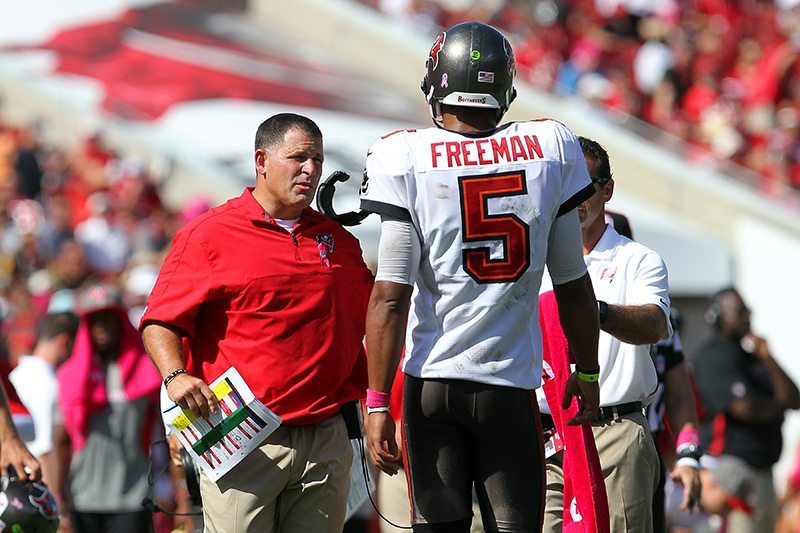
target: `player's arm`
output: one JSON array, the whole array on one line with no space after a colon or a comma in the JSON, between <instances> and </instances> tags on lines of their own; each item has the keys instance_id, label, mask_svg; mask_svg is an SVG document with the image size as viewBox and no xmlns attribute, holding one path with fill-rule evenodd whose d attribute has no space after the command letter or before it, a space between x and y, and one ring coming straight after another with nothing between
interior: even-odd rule
<instances>
[{"instance_id":1,"label":"player's arm","mask_svg":"<svg viewBox=\"0 0 800 533\"><path fill-rule=\"evenodd\" d=\"M69 485L69 476L72 454L72 450L71 441L65 427L62 422L58 421L54 423L53 436L53 443L54 465L53 483L50 488L58 504L59 508L61 527L58 531L73 531L71 520L72 508L72 500Z\"/></svg>"},{"instance_id":2,"label":"player's arm","mask_svg":"<svg viewBox=\"0 0 800 533\"><path fill-rule=\"evenodd\" d=\"M142 337L145 348L163 378L171 377L167 385L167 391L169 398L183 409L189 409L199 416L208 417L209 412L216 412L217 401L215 395L204 381L186 372L175 374L175 371L185 369L185 364L182 347L182 337L178 329L163 322L150 321L145 324L142 330Z\"/></svg>"},{"instance_id":3,"label":"player's arm","mask_svg":"<svg viewBox=\"0 0 800 533\"><path fill-rule=\"evenodd\" d=\"M421 246L418 236L411 222L384 218L382 223L376 279L371 295L368 309L366 327L366 342L368 362L369 394L385 395L387 408L368 412L366 426L366 437L372 461L378 468L391 475L395 474L402 464L398 443L396 442L394 422L388 411L388 398L402 353L413 285L419 266ZM368 397L368 411L371 404Z\"/></svg>"},{"instance_id":4,"label":"player's arm","mask_svg":"<svg viewBox=\"0 0 800 533\"><path fill-rule=\"evenodd\" d=\"M41 468L39 462L32 455L19 437L10 412L7 395L4 387L0 384L0 468L5 476L10 465L15 469L19 478L41 480Z\"/></svg>"},{"instance_id":5,"label":"player's arm","mask_svg":"<svg viewBox=\"0 0 800 533\"><path fill-rule=\"evenodd\" d=\"M599 402L599 385L597 380L589 381L579 378L579 374L599 375L598 350L599 327L596 301L591 280L588 275L582 253L582 241L577 209L573 210L557 218L553 225L549 241L547 263L553 282L554 294L558 304L560 322L576 362L576 372L571 375L567 382L564 400L564 408L568 407L573 397L578 396L581 400L579 413L567 423L573 425L589 423L595 419Z\"/></svg>"},{"instance_id":6,"label":"player's arm","mask_svg":"<svg viewBox=\"0 0 800 533\"><path fill-rule=\"evenodd\" d=\"M672 428L679 429L678 446L679 450L684 443L695 445L700 441L697 434L698 420L694 390L691 384L687 364L684 360L669 369L665 375L664 382L664 399L666 411ZM696 461L691 461L687 458L678 460L670 475L673 480L679 482L683 487L683 497L681 503L681 508L690 512L695 511L701 499L701 482L699 472L700 465Z\"/></svg>"}]
</instances>

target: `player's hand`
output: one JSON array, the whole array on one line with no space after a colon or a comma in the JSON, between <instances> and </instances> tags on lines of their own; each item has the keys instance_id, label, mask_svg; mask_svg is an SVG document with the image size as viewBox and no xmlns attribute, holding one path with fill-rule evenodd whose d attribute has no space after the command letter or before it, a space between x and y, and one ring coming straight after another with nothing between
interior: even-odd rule
<instances>
[{"instance_id":1,"label":"player's hand","mask_svg":"<svg viewBox=\"0 0 800 533\"><path fill-rule=\"evenodd\" d=\"M770 358L768 343L765 339L755 335L752 333L748 333L740 340L741 347L747 352L754 355L761 360L766 360Z\"/></svg>"},{"instance_id":2,"label":"player's hand","mask_svg":"<svg viewBox=\"0 0 800 533\"><path fill-rule=\"evenodd\" d=\"M167 387L167 392L170 399L183 409L187 409L204 418L208 418L210 413L215 413L217 409L217 399L213 392L205 382L198 378L187 373L183 373L178 375L170 381Z\"/></svg>"},{"instance_id":3,"label":"player's hand","mask_svg":"<svg viewBox=\"0 0 800 533\"><path fill-rule=\"evenodd\" d=\"M7 473L10 465L16 472L16 477L22 480L26 480L41 481L41 467L38 461L29 451L23 442L15 435L9 435L0 442L0 470L3 474Z\"/></svg>"},{"instance_id":4,"label":"player's hand","mask_svg":"<svg viewBox=\"0 0 800 533\"><path fill-rule=\"evenodd\" d=\"M599 404L599 382L587 382L578 378L577 373L573 372L568 379L565 388L564 397L562 403L562 409L568 409L574 397L579 398L578 405L578 411L576 415L567 422L567 425L575 426L585 424L589 424L595 421Z\"/></svg>"},{"instance_id":5,"label":"player's hand","mask_svg":"<svg viewBox=\"0 0 800 533\"><path fill-rule=\"evenodd\" d=\"M701 483L699 469L693 467L688 465L681 465L675 467L670 474L671 479L675 482L683 485L683 495L680 507L683 510L692 513L699 510L702 484Z\"/></svg>"},{"instance_id":6,"label":"player's hand","mask_svg":"<svg viewBox=\"0 0 800 533\"><path fill-rule=\"evenodd\" d=\"M366 416L365 435L372 463L378 468L390 476L395 475L402 466L402 459L395 436L395 423L389 413L373 413Z\"/></svg>"}]
</instances>

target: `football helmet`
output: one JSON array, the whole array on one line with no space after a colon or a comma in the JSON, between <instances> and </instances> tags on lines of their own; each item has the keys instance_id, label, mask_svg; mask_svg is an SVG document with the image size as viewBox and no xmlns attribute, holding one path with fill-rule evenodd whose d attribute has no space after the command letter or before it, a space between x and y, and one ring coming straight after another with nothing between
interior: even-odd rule
<instances>
[{"instance_id":1,"label":"football helmet","mask_svg":"<svg viewBox=\"0 0 800 533\"><path fill-rule=\"evenodd\" d=\"M13 477L3 476L0 480L0 528L9 531L23 531L27 533L55 533L59 527L59 513L56 501L53 495L43 483L21 480Z\"/></svg>"},{"instance_id":2,"label":"football helmet","mask_svg":"<svg viewBox=\"0 0 800 533\"><path fill-rule=\"evenodd\" d=\"M441 104L496 109L498 123L516 96L513 83L516 70L514 53L508 41L500 32L488 25L476 22L465 22L451 27L439 35L432 45L426 64L427 71L421 83L421 88L429 104L431 115L437 126L442 127Z\"/></svg>"}]
</instances>

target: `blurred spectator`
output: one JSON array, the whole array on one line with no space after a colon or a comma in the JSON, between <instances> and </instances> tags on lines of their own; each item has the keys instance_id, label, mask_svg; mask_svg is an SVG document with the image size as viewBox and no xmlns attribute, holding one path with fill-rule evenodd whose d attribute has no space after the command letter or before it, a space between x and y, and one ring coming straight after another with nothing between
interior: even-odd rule
<instances>
[{"instance_id":1,"label":"blurred spectator","mask_svg":"<svg viewBox=\"0 0 800 533\"><path fill-rule=\"evenodd\" d=\"M70 312L61 312L56 314L46 314L38 325L38 339L32 354L20 357L17 367L10 373L10 379L20 398L32 416L35 432L35 438L27 444L30 451L39 461L42 467L43 479L48 486L54 486L55 461L52 453L53 447L53 429L55 424L57 408L57 392L56 369L70 356L78 324L78 317Z\"/></svg>"},{"instance_id":2,"label":"blurred spectator","mask_svg":"<svg viewBox=\"0 0 800 533\"><path fill-rule=\"evenodd\" d=\"M707 454L715 456L725 454L739 457L751 468L755 489L755 513L751 516L735 510L728 517L728 531L770 533L774 530L777 508L771 467L779 460L782 449L782 426L786 410L800 408L800 391L771 355L767 341L753 333L750 328L750 310L736 289L730 286L717 292L711 299L705 318L713 330L713 335L699 347L692 361L698 388L706 414L701 433L702 442Z\"/></svg>"},{"instance_id":3,"label":"blurred spectator","mask_svg":"<svg viewBox=\"0 0 800 533\"><path fill-rule=\"evenodd\" d=\"M43 173L42 169L39 163L40 146L38 136L38 127L30 127L20 128L17 135L15 159L14 166L18 179L18 191L20 195L26 198L37 199L41 191L41 184Z\"/></svg>"},{"instance_id":4,"label":"blurred spectator","mask_svg":"<svg viewBox=\"0 0 800 533\"><path fill-rule=\"evenodd\" d=\"M68 240L63 243L61 249L52 261L48 265L48 269L53 277L53 283L56 288L64 288L77 289L88 278L91 273L89 265L87 264L83 248L79 243L74 240Z\"/></svg>"},{"instance_id":5,"label":"blurred spectator","mask_svg":"<svg viewBox=\"0 0 800 533\"><path fill-rule=\"evenodd\" d=\"M701 461L703 467L700 473L702 488L700 507L701 511L693 513L687 512L679 507L683 493L683 488L668 479L665 489L666 497L666 517L670 533L719 533L722 520L734 510L752 516L754 502L753 493L755 487L751 478L752 472L745 462L736 457L728 455L715 456L704 456Z\"/></svg>"},{"instance_id":6,"label":"blurred spectator","mask_svg":"<svg viewBox=\"0 0 800 533\"><path fill-rule=\"evenodd\" d=\"M71 313L75 311L75 300L74 291L70 289L60 289L51 294L48 302L47 313L51 314L69 312Z\"/></svg>"},{"instance_id":7,"label":"blurred spectator","mask_svg":"<svg viewBox=\"0 0 800 533\"><path fill-rule=\"evenodd\" d=\"M66 199L60 196L51 196L46 200L44 214L44 220L38 233L38 246L40 256L46 261L53 259L61 249L64 243L74 238L71 223L71 212L69 204Z\"/></svg>"},{"instance_id":8,"label":"blurred spectator","mask_svg":"<svg viewBox=\"0 0 800 533\"><path fill-rule=\"evenodd\" d=\"M787 186L800 188L800 157L786 149L790 136L774 136L780 108L800 111L800 7L795 0L771 2L679 2L675 0L553 0L486 2L464 0L415 1L411 0L361 0L396 18L415 19L435 3L441 12L427 21L443 28L469 19L487 22L506 32L517 52L518 77L542 89L586 98L608 109L614 119L626 121L632 114L686 141L686 155L705 164L730 160L763 176L759 189L767 195L781 195ZM784 122L792 130L792 119L784 112Z\"/></svg>"},{"instance_id":9,"label":"blurred spectator","mask_svg":"<svg viewBox=\"0 0 800 533\"><path fill-rule=\"evenodd\" d=\"M126 273L123 288L123 301L128 311L129 320L134 327L138 328L148 297L154 286L159 272L159 266L154 264L148 264L144 263L133 267Z\"/></svg>"},{"instance_id":10,"label":"blurred spectator","mask_svg":"<svg viewBox=\"0 0 800 533\"><path fill-rule=\"evenodd\" d=\"M56 429L55 444L58 462L58 479L53 488L61 503L62 513L71 515L62 517L62 523L71 519L76 531L96 533L143 532L151 529L149 512L142 509L141 502L148 494L147 476L150 436L157 421L158 391L162 380L145 352L139 335L129 322L118 288L107 284L91 284L79 292L77 301L80 323L71 357L57 371L59 403L63 425Z\"/></svg>"},{"instance_id":11,"label":"blurred spectator","mask_svg":"<svg viewBox=\"0 0 800 533\"><path fill-rule=\"evenodd\" d=\"M111 199L105 192L94 192L87 200L87 210L90 216L75 227L75 239L83 246L88 264L94 269L101 273L121 273L124 269L131 250L129 235L117 224L117 215L112 208Z\"/></svg>"}]
</instances>

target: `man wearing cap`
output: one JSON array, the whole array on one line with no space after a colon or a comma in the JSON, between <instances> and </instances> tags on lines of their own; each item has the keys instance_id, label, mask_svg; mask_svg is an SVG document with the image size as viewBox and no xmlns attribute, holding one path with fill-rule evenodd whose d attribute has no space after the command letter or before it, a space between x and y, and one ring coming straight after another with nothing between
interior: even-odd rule
<instances>
[{"instance_id":1,"label":"man wearing cap","mask_svg":"<svg viewBox=\"0 0 800 533\"><path fill-rule=\"evenodd\" d=\"M581 204L578 209L583 241L584 260L596 294L601 332L598 345L600 400L598 416L592 426L605 482L609 507L610 531L653 533L652 499L659 477L659 458L642 409L656 389L658 377L650 355L650 344L671 337L667 272L663 261L655 252L619 234L605 219L605 205L613 196L614 184L607 152L595 140L579 137L580 143L596 193ZM561 531L564 510L573 504L563 501L564 489L563 452L554 452L547 460L547 488L544 532ZM551 411L541 391L538 404L544 414ZM546 430L554 428L553 419L543 414L543 426ZM542 294L551 289L543 282Z\"/></svg>"},{"instance_id":2,"label":"man wearing cap","mask_svg":"<svg viewBox=\"0 0 800 533\"><path fill-rule=\"evenodd\" d=\"M58 464L56 482L52 488L61 505L62 525L69 519L77 532L111 533L148 531L151 527L150 513L142 508L141 502L149 493L147 477L150 440L157 422L158 391L161 379L145 351L140 337L129 321L121 300L121 291L111 284L90 284L80 291L75 302L80 321L71 356L57 371L59 405L62 421L55 431L54 446Z\"/></svg>"}]
</instances>

